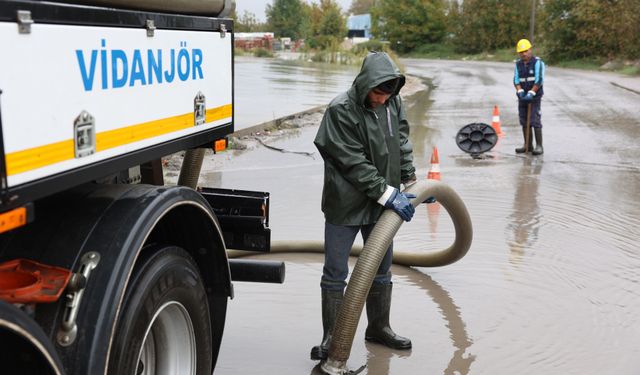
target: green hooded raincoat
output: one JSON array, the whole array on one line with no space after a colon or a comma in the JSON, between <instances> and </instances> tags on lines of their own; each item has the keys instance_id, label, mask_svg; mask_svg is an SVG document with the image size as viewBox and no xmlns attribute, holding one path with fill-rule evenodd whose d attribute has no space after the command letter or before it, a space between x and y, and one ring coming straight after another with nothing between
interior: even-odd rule
<instances>
[{"instance_id":1,"label":"green hooded raincoat","mask_svg":"<svg viewBox=\"0 0 640 375\"><path fill-rule=\"evenodd\" d=\"M377 202L389 185L398 189L401 182L407 181L415 175L415 169L412 162L412 146L409 140L409 125L398 93L405 82L405 78L386 53L372 53L365 58L361 70L348 91L337 96L329 105L325 113L314 142L324 160L324 182L322 200L322 209L328 222L335 225L362 225L375 223L385 208ZM374 109L366 107L366 99L369 92L378 85L394 78L400 78L400 83L385 105Z\"/></svg>"}]
</instances>

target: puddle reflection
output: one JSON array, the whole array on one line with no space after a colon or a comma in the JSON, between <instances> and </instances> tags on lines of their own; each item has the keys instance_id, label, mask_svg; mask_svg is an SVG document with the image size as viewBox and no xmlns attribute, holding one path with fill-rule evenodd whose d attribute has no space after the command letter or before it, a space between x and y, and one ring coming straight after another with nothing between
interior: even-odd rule
<instances>
[{"instance_id":1,"label":"puddle reflection","mask_svg":"<svg viewBox=\"0 0 640 375\"><path fill-rule=\"evenodd\" d=\"M540 175L543 165L542 159L525 157L516 178L516 186L513 204L513 209L508 221L507 232L509 232L507 241L510 251L510 255L509 262L514 265L520 264L525 254L525 250L533 247L537 239L541 220L539 202L538 203L539 191Z\"/></svg>"}]
</instances>

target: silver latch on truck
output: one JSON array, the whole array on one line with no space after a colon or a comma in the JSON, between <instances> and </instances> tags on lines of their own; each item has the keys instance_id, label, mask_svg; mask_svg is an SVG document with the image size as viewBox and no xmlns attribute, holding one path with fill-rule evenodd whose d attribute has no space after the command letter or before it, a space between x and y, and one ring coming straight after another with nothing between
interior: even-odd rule
<instances>
[{"instance_id":1,"label":"silver latch on truck","mask_svg":"<svg viewBox=\"0 0 640 375\"><path fill-rule=\"evenodd\" d=\"M21 34L30 34L31 30L31 26L34 22L32 18L31 13L30 11L22 10L18 10L17 12L18 32Z\"/></svg>"},{"instance_id":2,"label":"silver latch on truck","mask_svg":"<svg viewBox=\"0 0 640 375\"><path fill-rule=\"evenodd\" d=\"M147 32L147 37L154 37L154 34L156 29L154 20L147 19L145 25Z\"/></svg>"},{"instance_id":3,"label":"silver latch on truck","mask_svg":"<svg viewBox=\"0 0 640 375\"><path fill-rule=\"evenodd\" d=\"M220 26L220 34L221 38L225 38L227 30L226 27L227 26L223 23L221 23Z\"/></svg>"},{"instance_id":4,"label":"silver latch on truck","mask_svg":"<svg viewBox=\"0 0 640 375\"><path fill-rule=\"evenodd\" d=\"M199 91L194 99L194 125L196 126L201 125L206 123L206 99L203 93Z\"/></svg>"},{"instance_id":5,"label":"silver latch on truck","mask_svg":"<svg viewBox=\"0 0 640 375\"><path fill-rule=\"evenodd\" d=\"M96 149L95 120L93 116L86 111L82 111L74 121L74 138L75 158L80 158L94 154Z\"/></svg>"}]
</instances>

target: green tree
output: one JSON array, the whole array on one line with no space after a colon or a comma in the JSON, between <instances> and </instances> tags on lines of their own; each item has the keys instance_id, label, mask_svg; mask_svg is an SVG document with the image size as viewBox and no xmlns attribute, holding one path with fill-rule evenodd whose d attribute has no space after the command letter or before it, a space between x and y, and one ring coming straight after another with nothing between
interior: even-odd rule
<instances>
[{"instance_id":1,"label":"green tree","mask_svg":"<svg viewBox=\"0 0 640 375\"><path fill-rule=\"evenodd\" d=\"M267 5L266 10L267 22L269 26L274 32L276 37L289 37L295 40L300 39L304 33L303 27L306 22L304 9L301 0L274 0L273 5Z\"/></svg>"},{"instance_id":2,"label":"green tree","mask_svg":"<svg viewBox=\"0 0 640 375\"><path fill-rule=\"evenodd\" d=\"M474 53L485 51L490 51L501 48L513 47L519 39L527 37L532 4L531 0L464 0L461 5L462 9L460 17L463 21L460 25L455 37L455 43L458 49L462 51Z\"/></svg>"},{"instance_id":3,"label":"green tree","mask_svg":"<svg viewBox=\"0 0 640 375\"><path fill-rule=\"evenodd\" d=\"M308 9L309 20L308 37L308 45L313 48L318 47L322 49L335 48L347 34L346 21L341 9L335 0L320 0L320 4L313 2Z\"/></svg>"},{"instance_id":4,"label":"green tree","mask_svg":"<svg viewBox=\"0 0 640 375\"><path fill-rule=\"evenodd\" d=\"M455 43L458 49L462 51L473 53L511 47L520 39L528 36L532 0L464 0L462 4L461 21L460 27L455 37Z\"/></svg>"},{"instance_id":5,"label":"green tree","mask_svg":"<svg viewBox=\"0 0 640 375\"><path fill-rule=\"evenodd\" d=\"M640 0L545 0L542 15L546 28L544 43L551 61L586 58L602 58L606 59L623 58L640 58L640 50L638 46L640 42Z\"/></svg>"},{"instance_id":6,"label":"green tree","mask_svg":"<svg viewBox=\"0 0 640 375\"><path fill-rule=\"evenodd\" d=\"M310 4L305 4L306 12L308 19L307 27L305 31L305 38L313 38L319 35L320 31L322 16L322 10L318 4L314 2Z\"/></svg>"},{"instance_id":7,"label":"green tree","mask_svg":"<svg viewBox=\"0 0 640 375\"><path fill-rule=\"evenodd\" d=\"M320 8L322 12L322 16L320 22L319 34L341 40L345 37L347 33L346 20L340 7L335 0L320 0Z\"/></svg>"},{"instance_id":8,"label":"green tree","mask_svg":"<svg viewBox=\"0 0 640 375\"><path fill-rule=\"evenodd\" d=\"M441 42L446 34L445 13L445 4L443 0L380 0L372 9L372 32L376 37L390 42L392 48L402 53L409 52L421 45Z\"/></svg>"},{"instance_id":9,"label":"green tree","mask_svg":"<svg viewBox=\"0 0 640 375\"><path fill-rule=\"evenodd\" d=\"M370 13L370 9L374 6L376 0L352 0L349 10L350 13L355 15L364 14Z\"/></svg>"},{"instance_id":10,"label":"green tree","mask_svg":"<svg viewBox=\"0 0 640 375\"><path fill-rule=\"evenodd\" d=\"M230 16L235 20L235 32L253 32L264 31L264 24L259 22L256 17L255 14L246 10L243 12L242 16L238 17L234 9L234 13Z\"/></svg>"},{"instance_id":11,"label":"green tree","mask_svg":"<svg viewBox=\"0 0 640 375\"><path fill-rule=\"evenodd\" d=\"M456 0L450 0L447 5L447 8L445 12L445 17L447 36L447 41L454 38L461 30L462 19L461 12L461 7L460 3Z\"/></svg>"}]
</instances>

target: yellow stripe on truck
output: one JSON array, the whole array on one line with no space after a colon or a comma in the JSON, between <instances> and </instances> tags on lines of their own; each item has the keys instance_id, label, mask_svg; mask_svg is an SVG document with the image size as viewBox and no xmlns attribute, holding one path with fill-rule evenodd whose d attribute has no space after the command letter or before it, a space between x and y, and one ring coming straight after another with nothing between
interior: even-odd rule
<instances>
[{"instance_id":1,"label":"yellow stripe on truck","mask_svg":"<svg viewBox=\"0 0 640 375\"><path fill-rule=\"evenodd\" d=\"M215 108L207 109L205 118L205 122L210 122L225 118L232 117L232 105L226 105ZM191 120L193 123L193 114Z\"/></svg>"},{"instance_id":2,"label":"yellow stripe on truck","mask_svg":"<svg viewBox=\"0 0 640 375\"><path fill-rule=\"evenodd\" d=\"M185 114L125 127L96 134L96 152L102 151L189 128L194 126L194 113ZM6 154L6 167L8 176L22 173L75 158L74 139L63 141ZM206 109L206 119L207 123L231 117L232 111L232 104Z\"/></svg>"},{"instance_id":3,"label":"yellow stripe on truck","mask_svg":"<svg viewBox=\"0 0 640 375\"><path fill-rule=\"evenodd\" d=\"M75 154L74 143L72 139L63 141L11 153L6 155L6 163L7 175L13 175L36 169L53 164L74 158Z\"/></svg>"}]
</instances>

